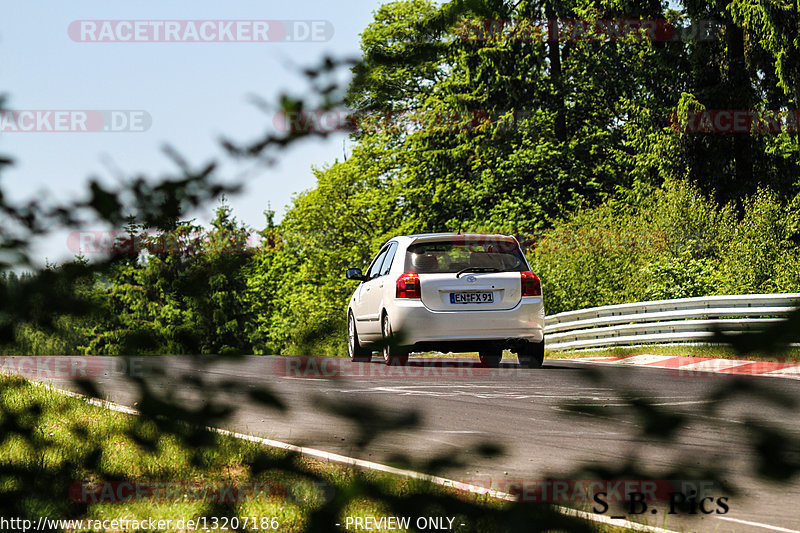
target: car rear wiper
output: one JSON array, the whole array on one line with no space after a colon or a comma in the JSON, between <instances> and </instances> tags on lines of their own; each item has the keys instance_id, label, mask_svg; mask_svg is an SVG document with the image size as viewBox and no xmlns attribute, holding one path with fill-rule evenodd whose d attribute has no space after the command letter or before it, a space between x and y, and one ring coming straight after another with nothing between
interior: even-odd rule
<instances>
[{"instance_id":1,"label":"car rear wiper","mask_svg":"<svg viewBox=\"0 0 800 533\"><path fill-rule=\"evenodd\" d=\"M504 270L494 267L468 267L461 270L456 274L456 278L459 278L462 274L470 272L501 272Z\"/></svg>"}]
</instances>

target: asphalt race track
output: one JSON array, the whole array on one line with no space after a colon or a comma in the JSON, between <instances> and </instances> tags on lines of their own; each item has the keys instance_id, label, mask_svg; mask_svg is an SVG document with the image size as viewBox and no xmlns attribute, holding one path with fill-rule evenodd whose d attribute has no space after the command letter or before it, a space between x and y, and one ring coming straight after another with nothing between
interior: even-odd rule
<instances>
[{"instance_id":1,"label":"asphalt race track","mask_svg":"<svg viewBox=\"0 0 800 533\"><path fill-rule=\"evenodd\" d=\"M343 358L298 359L254 356L197 366L196 359L175 356L138 358L124 365L116 358L101 358L105 367L95 380L108 400L131 406L137 389L127 376L131 371L150 376L156 390L173 393L190 403L204 402L208 393L183 383L177 376L188 374L210 381L236 379L243 389L265 387L279 394L291 408L281 415L238 394L220 398L239 408L227 429L378 462L404 456L412 469L425 470L424 463L436 457L461 458L464 462L436 474L456 480L506 490L511 486L534 486L545 478L574 479L577 466L593 462L617 468L632 460L659 479L674 480L677 466L698 476L707 468L724 465L737 493L716 486L709 494L716 499L727 496L728 513L720 514L717 504L709 504L710 514L667 514L668 502L648 502L648 512L635 516L613 506L606 513L678 531L800 531L800 483L769 484L755 477L751 441L753 420L766 422L796 436L800 435L800 421L796 414L800 399L800 380L753 377L744 378L750 383L770 388L764 398L754 394L725 404L712 414L708 395L738 377L697 373L684 374L668 369L614 366L562 359L546 360L543 369L522 370L513 359L504 359L500 369L478 368L473 360L413 358L408 369L389 369L381 362L353 364ZM419 425L383 433L365 447L358 447L358 425L335 414L356 403L360 412L374 408L376 422L382 415L398 420L413 412L419 413ZM639 400L646 399L657 408L681 414L672 436L666 442L641 434L648 421L636 415L647 410ZM486 458L470 450L487 441L502 445L503 455ZM58 387L75 388L69 381L53 380ZM783 398L786 407L777 407L768 399ZM152 371L153 365L163 365L164 376ZM461 368L436 367L442 361ZM583 475L580 479L605 479Z\"/></svg>"}]
</instances>

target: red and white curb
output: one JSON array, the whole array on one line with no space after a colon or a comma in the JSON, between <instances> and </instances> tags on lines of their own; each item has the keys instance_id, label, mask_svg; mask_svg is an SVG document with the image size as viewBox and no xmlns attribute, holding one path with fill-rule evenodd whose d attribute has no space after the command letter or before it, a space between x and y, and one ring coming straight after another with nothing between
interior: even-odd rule
<instances>
[{"instance_id":1,"label":"red and white curb","mask_svg":"<svg viewBox=\"0 0 800 533\"><path fill-rule=\"evenodd\" d=\"M595 363L641 366L675 370L681 375L692 375L706 373L712 373L730 375L752 375L796 379L800 379L800 364L763 361L756 361L680 356L668 356L644 354L631 356L613 357L596 357L584 359Z\"/></svg>"}]
</instances>

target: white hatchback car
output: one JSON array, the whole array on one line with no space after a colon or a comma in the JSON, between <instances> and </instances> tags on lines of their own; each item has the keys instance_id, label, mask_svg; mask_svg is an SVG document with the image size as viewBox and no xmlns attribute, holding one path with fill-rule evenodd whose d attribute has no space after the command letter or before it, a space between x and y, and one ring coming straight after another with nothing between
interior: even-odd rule
<instances>
[{"instance_id":1,"label":"white hatchback car","mask_svg":"<svg viewBox=\"0 0 800 533\"><path fill-rule=\"evenodd\" d=\"M500 235L439 233L395 237L384 244L364 274L357 268L347 269L346 278L361 281L351 298L348 308L348 347L352 361L370 361L373 349L381 349L387 364L406 364L410 351L478 352L483 365L498 366L505 348L517 353L520 365L536 369L542 365L544 354L544 310L540 279L531 271L515 237Z\"/></svg>"}]
</instances>

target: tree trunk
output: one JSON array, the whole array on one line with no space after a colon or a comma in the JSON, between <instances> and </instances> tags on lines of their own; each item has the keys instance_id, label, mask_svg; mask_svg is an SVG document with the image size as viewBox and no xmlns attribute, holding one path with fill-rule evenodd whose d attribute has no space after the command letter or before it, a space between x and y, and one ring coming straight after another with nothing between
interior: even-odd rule
<instances>
[{"instance_id":1,"label":"tree trunk","mask_svg":"<svg viewBox=\"0 0 800 533\"><path fill-rule=\"evenodd\" d=\"M727 83L729 90L729 96L728 100L730 109L747 110L753 110L752 94L749 76L746 69L744 50L744 33L742 29L729 20L726 29L729 73ZM738 200L752 193L756 190L753 173L752 146L751 132L743 132L741 133L733 133L733 151L735 167L734 182L728 193L731 200Z\"/></svg>"},{"instance_id":2,"label":"tree trunk","mask_svg":"<svg viewBox=\"0 0 800 533\"><path fill-rule=\"evenodd\" d=\"M561 142L567 142L566 113L562 83L561 54L560 50L556 11L554 5L554 0L545 0L545 15L548 22L550 32L548 40L548 58L550 65L550 76L555 90L554 99L557 107L554 128L556 138Z\"/></svg>"}]
</instances>

